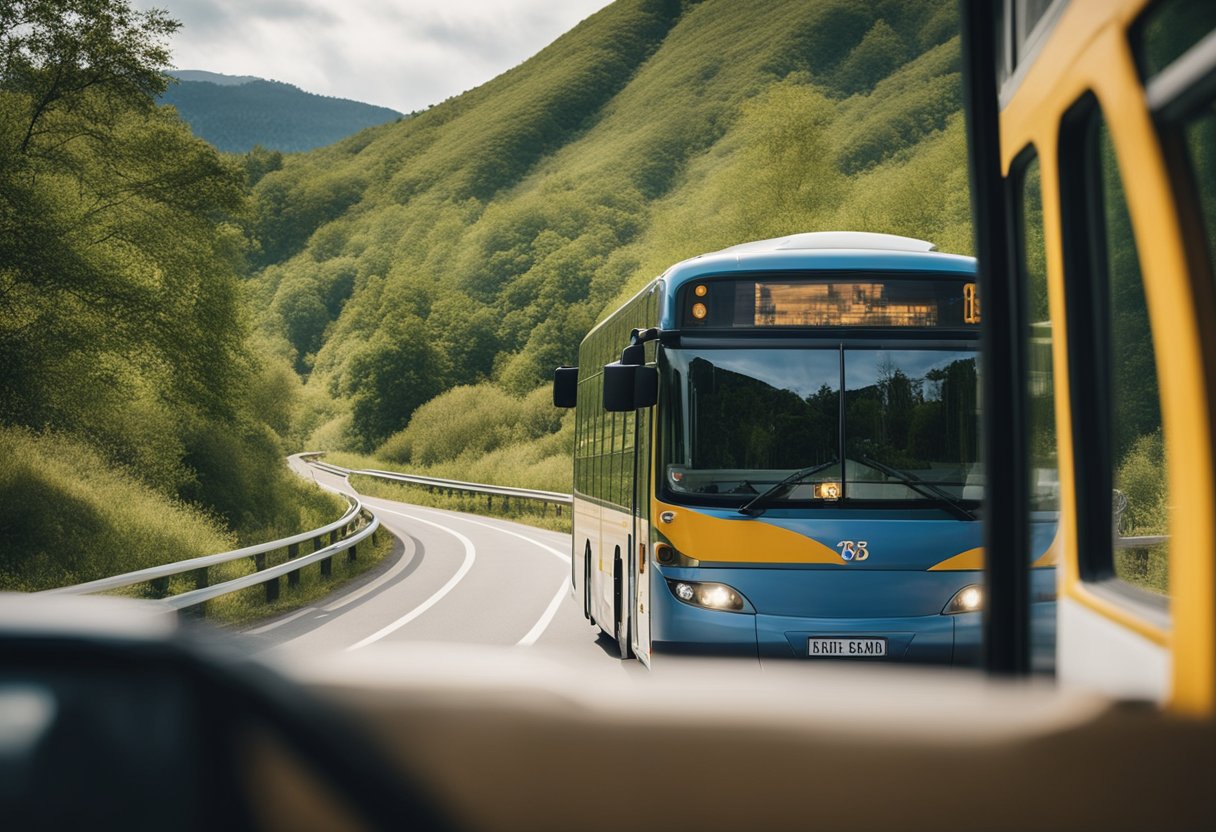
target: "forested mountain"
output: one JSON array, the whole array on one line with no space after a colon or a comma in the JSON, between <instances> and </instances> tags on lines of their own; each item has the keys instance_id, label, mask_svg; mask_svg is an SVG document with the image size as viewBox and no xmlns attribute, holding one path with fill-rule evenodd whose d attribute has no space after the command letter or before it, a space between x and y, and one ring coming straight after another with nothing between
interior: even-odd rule
<instances>
[{"instance_id":1,"label":"forested mountain","mask_svg":"<svg viewBox=\"0 0 1216 832\"><path fill-rule=\"evenodd\" d=\"M282 341L308 382L300 426L312 446L369 450L410 465L461 455L442 434L468 436L464 471L496 475L473 460L500 447L511 478L559 487L568 470L569 426L552 438L558 417L539 394L522 402L562 362L574 363L579 339L610 306L679 259L739 242L800 231L842 228L896 233L930 239L947 251L968 252L970 239L956 13L954 0L702 0L617 0L517 68L404 122L386 125L289 161L255 187L262 269L249 288L264 332ZM417 407L440 394L402 434Z\"/></svg>"},{"instance_id":2,"label":"forested mountain","mask_svg":"<svg viewBox=\"0 0 1216 832\"><path fill-rule=\"evenodd\" d=\"M159 98L164 103L174 106L196 134L224 152L244 153L259 145L267 149L288 152L309 150L336 142L365 128L401 119L402 114L394 110L350 100L324 96L306 92L293 85L247 76L231 76L199 71L178 71L171 74L176 78Z\"/></svg>"}]
</instances>

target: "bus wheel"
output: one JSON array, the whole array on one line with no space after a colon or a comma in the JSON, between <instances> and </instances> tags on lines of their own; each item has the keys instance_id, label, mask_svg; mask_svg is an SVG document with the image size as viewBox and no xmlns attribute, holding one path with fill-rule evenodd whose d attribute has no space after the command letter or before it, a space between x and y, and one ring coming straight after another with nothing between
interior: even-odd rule
<instances>
[{"instance_id":1,"label":"bus wheel","mask_svg":"<svg viewBox=\"0 0 1216 832\"><path fill-rule=\"evenodd\" d=\"M619 654L622 660L633 658L630 640L630 621L628 613L627 583L624 572L625 567L618 548L615 553L614 562L614 634L618 643Z\"/></svg>"}]
</instances>

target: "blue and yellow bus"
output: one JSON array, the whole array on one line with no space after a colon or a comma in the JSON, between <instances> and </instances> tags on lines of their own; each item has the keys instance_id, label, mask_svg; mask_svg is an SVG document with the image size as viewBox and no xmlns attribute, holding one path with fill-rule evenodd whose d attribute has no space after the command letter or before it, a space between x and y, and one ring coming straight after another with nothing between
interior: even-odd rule
<instances>
[{"instance_id":1,"label":"blue and yellow bus","mask_svg":"<svg viewBox=\"0 0 1216 832\"><path fill-rule=\"evenodd\" d=\"M707 654L773 658L840 658L966 664L979 660L983 587L978 341L981 315L973 258L937 252L929 242L882 234L820 231L749 243L683 261L665 272L586 335L576 368L560 368L555 375L554 404L576 408L571 588L588 618L617 642L621 654L650 664L655 653ZM1054 522L1036 528L1038 615L1052 621Z\"/></svg>"}]
</instances>

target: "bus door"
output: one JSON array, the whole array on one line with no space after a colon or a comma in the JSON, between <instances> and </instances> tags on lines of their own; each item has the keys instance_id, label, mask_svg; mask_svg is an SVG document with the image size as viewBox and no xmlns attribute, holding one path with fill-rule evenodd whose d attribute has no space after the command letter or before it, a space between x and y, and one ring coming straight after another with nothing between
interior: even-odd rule
<instances>
[{"instance_id":1,"label":"bus door","mask_svg":"<svg viewBox=\"0 0 1216 832\"><path fill-rule=\"evenodd\" d=\"M654 408L643 408L636 411L635 426L633 494L632 550L630 571L633 588L632 626L633 650L638 659L649 667L650 661L650 596L653 571L647 564L650 557L651 461L653 418Z\"/></svg>"},{"instance_id":2,"label":"bus door","mask_svg":"<svg viewBox=\"0 0 1216 832\"><path fill-rule=\"evenodd\" d=\"M1180 0L1040 3L1006 0L997 49L971 51L969 64L997 56L999 175L1005 198L983 201L976 217L980 249L987 234L998 242L983 255L992 274L1013 263L1013 281L992 280L993 295L984 310L1007 309L1006 331L989 330L990 344L1006 337L1024 382L1016 408L1001 408L1023 422L1027 468L1016 503L1027 513L1058 510L1059 524L1047 558L1057 565L1056 669L1061 683L1164 704L1176 712L1210 715L1216 707L1216 486L1213 474L1214 394L1216 390L1216 309L1212 262L1216 200L1216 5ZM1020 584L1032 601L1045 591L1030 578Z\"/></svg>"}]
</instances>

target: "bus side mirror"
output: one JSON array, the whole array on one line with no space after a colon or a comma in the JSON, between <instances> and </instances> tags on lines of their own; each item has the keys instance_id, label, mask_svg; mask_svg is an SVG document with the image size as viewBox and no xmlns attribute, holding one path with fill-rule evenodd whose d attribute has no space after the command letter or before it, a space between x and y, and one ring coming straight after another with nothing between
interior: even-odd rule
<instances>
[{"instance_id":1,"label":"bus side mirror","mask_svg":"<svg viewBox=\"0 0 1216 832\"><path fill-rule=\"evenodd\" d=\"M605 410L609 412L628 412L635 410L634 397L635 374L639 367L632 365L626 365L615 362L604 366L603 397L603 405Z\"/></svg>"},{"instance_id":2,"label":"bus side mirror","mask_svg":"<svg viewBox=\"0 0 1216 832\"><path fill-rule=\"evenodd\" d=\"M603 402L605 410L609 412L629 412L641 408L653 407L657 402L658 390L658 368L615 363L604 366L604 381Z\"/></svg>"},{"instance_id":3,"label":"bus side mirror","mask_svg":"<svg viewBox=\"0 0 1216 832\"><path fill-rule=\"evenodd\" d=\"M565 408L572 408L576 406L577 398L578 367L559 367L554 371L553 396L554 407Z\"/></svg>"},{"instance_id":4,"label":"bus side mirror","mask_svg":"<svg viewBox=\"0 0 1216 832\"><path fill-rule=\"evenodd\" d=\"M635 369L634 382L634 402L635 408L648 408L657 404L658 394L658 371L656 367L640 366Z\"/></svg>"},{"instance_id":5,"label":"bus side mirror","mask_svg":"<svg viewBox=\"0 0 1216 832\"><path fill-rule=\"evenodd\" d=\"M641 365L645 364L645 345L641 343L637 343L625 347L621 355L620 364L627 365Z\"/></svg>"}]
</instances>

